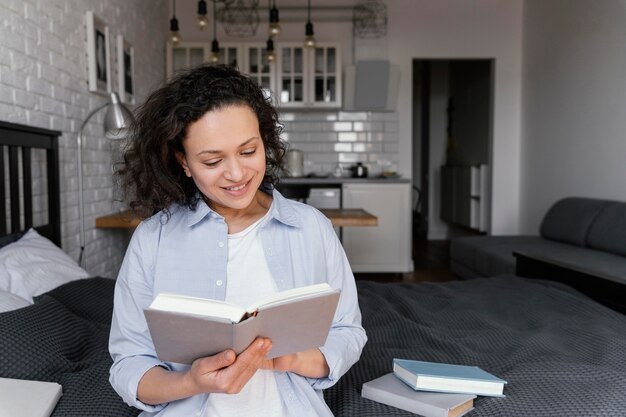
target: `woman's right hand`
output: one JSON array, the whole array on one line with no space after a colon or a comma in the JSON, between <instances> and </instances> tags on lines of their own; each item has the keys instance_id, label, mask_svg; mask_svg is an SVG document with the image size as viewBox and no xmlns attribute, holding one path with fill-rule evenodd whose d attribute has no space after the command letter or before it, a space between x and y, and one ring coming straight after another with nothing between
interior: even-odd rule
<instances>
[{"instance_id":1,"label":"woman's right hand","mask_svg":"<svg viewBox=\"0 0 626 417\"><path fill-rule=\"evenodd\" d=\"M138 399L147 404L162 404L196 395L202 393L239 393L245 385L262 365L272 346L271 340L266 338L257 338L243 352L238 355L230 349L215 355L195 360L188 371L184 372L169 371L161 367L153 367L143 375L139 383L137 394Z\"/></svg>"},{"instance_id":2,"label":"woman's right hand","mask_svg":"<svg viewBox=\"0 0 626 417\"><path fill-rule=\"evenodd\" d=\"M223 393L234 394L239 393L256 372L263 365L264 361L272 346L271 339L258 337L242 353L237 356L234 351L230 349L215 355L195 360L185 376L189 385L194 393Z\"/></svg>"}]
</instances>

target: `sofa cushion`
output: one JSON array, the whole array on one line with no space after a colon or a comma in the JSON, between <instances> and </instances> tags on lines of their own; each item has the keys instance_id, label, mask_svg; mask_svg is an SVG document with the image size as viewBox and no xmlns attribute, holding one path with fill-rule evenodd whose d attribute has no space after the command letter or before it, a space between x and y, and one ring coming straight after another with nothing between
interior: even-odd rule
<instances>
[{"instance_id":1,"label":"sofa cushion","mask_svg":"<svg viewBox=\"0 0 626 417\"><path fill-rule=\"evenodd\" d=\"M512 253L517 250L524 250L539 247L548 249L556 245L562 245L557 242L548 241L538 236L469 236L452 239L450 247L450 256L453 268L453 272L464 278L488 277L504 273L513 273L515 269L515 259Z\"/></svg>"},{"instance_id":2,"label":"sofa cushion","mask_svg":"<svg viewBox=\"0 0 626 417\"><path fill-rule=\"evenodd\" d=\"M570 197L557 201L548 211L544 217L540 229L540 233L543 238L579 246L585 246L586 238L588 232L591 225L601 211L607 206L616 203L612 201L586 198Z\"/></svg>"},{"instance_id":3,"label":"sofa cushion","mask_svg":"<svg viewBox=\"0 0 626 417\"><path fill-rule=\"evenodd\" d=\"M563 267L572 269L622 284L626 284L626 260L621 256L597 250L562 244L554 247L548 252L539 248L533 248L523 251L527 255L535 255L540 259L544 259L550 262ZM539 278L552 279L552 277L539 277Z\"/></svg>"},{"instance_id":4,"label":"sofa cushion","mask_svg":"<svg viewBox=\"0 0 626 417\"><path fill-rule=\"evenodd\" d=\"M586 244L591 248L619 255L626 256L626 203L617 203L608 206L603 209L591 226L587 237Z\"/></svg>"}]
</instances>

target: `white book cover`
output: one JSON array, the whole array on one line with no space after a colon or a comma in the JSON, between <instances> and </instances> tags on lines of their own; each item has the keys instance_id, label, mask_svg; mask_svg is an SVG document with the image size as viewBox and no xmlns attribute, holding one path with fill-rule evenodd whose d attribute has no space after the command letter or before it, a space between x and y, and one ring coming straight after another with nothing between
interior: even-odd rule
<instances>
[{"instance_id":1,"label":"white book cover","mask_svg":"<svg viewBox=\"0 0 626 417\"><path fill-rule=\"evenodd\" d=\"M0 416L15 417L49 417L53 411L62 394L62 388L60 384L52 382L47 382L4 378L0 378Z\"/></svg>"},{"instance_id":2,"label":"white book cover","mask_svg":"<svg viewBox=\"0 0 626 417\"><path fill-rule=\"evenodd\" d=\"M364 384L362 390L362 397L388 405L426 417L459 417L464 415L473 409L473 401L476 397L475 395L439 393L420 391L415 391L400 380L392 373L388 374Z\"/></svg>"}]
</instances>

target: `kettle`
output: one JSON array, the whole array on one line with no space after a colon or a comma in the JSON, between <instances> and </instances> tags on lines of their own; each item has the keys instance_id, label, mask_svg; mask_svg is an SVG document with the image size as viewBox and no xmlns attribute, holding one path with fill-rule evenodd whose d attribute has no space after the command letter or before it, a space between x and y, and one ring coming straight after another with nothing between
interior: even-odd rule
<instances>
[{"instance_id":1,"label":"kettle","mask_svg":"<svg viewBox=\"0 0 626 417\"><path fill-rule=\"evenodd\" d=\"M356 165L351 168L352 170L352 177L357 178L366 178L368 175L368 171L367 167L360 162L359 161Z\"/></svg>"},{"instance_id":2,"label":"kettle","mask_svg":"<svg viewBox=\"0 0 626 417\"><path fill-rule=\"evenodd\" d=\"M303 177L303 151L296 149L290 149L287 153L287 163L286 170L289 177Z\"/></svg>"}]
</instances>

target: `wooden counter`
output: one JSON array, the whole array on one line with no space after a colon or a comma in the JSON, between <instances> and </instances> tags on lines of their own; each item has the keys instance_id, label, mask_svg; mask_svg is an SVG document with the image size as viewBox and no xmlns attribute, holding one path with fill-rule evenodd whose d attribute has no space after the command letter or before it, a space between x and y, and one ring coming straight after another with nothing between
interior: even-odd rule
<instances>
[{"instance_id":1,"label":"wooden counter","mask_svg":"<svg viewBox=\"0 0 626 417\"><path fill-rule=\"evenodd\" d=\"M335 227L349 227L378 226L378 218L362 209L321 209L320 211L329 218ZM127 211L125 211L96 218L96 228L101 228L132 229L138 226L140 219L134 217Z\"/></svg>"}]
</instances>

